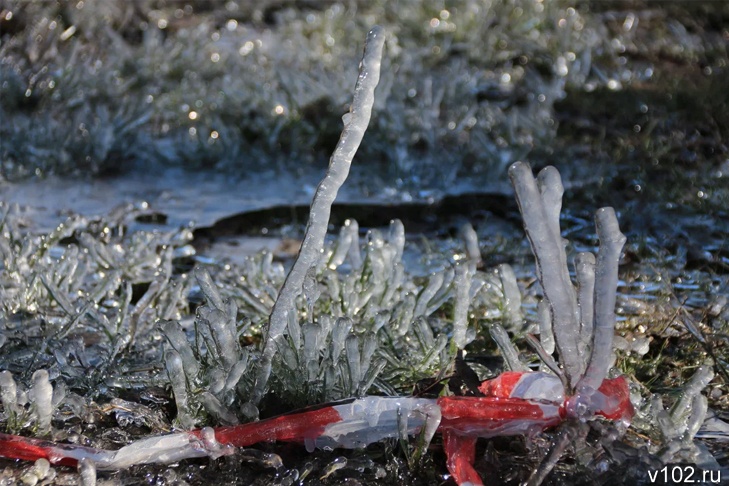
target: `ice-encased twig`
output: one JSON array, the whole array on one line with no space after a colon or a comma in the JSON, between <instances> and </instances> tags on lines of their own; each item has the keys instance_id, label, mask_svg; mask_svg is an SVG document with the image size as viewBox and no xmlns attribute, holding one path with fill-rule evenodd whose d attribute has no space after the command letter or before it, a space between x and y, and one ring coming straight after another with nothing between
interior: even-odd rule
<instances>
[{"instance_id":1,"label":"ice-encased twig","mask_svg":"<svg viewBox=\"0 0 729 486\"><path fill-rule=\"evenodd\" d=\"M540 341L535 338L532 334L527 334L527 342L535 351L545 366L557 376L559 377L564 388L567 389L567 385L566 378L551 354L546 351L542 346Z\"/></svg>"},{"instance_id":2,"label":"ice-encased twig","mask_svg":"<svg viewBox=\"0 0 729 486\"><path fill-rule=\"evenodd\" d=\"M521 331L523 321L521 307L522 304L521 295L513 268L507 264L502 264L497 267L497 271L501 282L503 292L504 318L503 320L508 329L513 332Z\"/></svg>"},{"instance_id":3,"label":"ice-encased twig","mask_svg":"<svg viewBox=\"0 0 729 486\"><path fill-rule=\"evenodd\" d=\"M330 161L327 173L317 188L311 206L309 219L299 254L283 285L270 316L267 332L250 401L253 406L257 406L263 396L271 370L271 362L276 350L275 340L285 331L288 312L295 312L295 298L301 293L304 279L307 271L317 263L327 230L332 204L348 175L352 160L361 142L370 120L372 108L374 104L374 91L379 81L381 60L385 37L385 31L377 25L368 34L350 111L344 118L344 128Z\"/></svg>"},{"instance_id":4,"label":"ice-encased twig","mask_svg":"<svg viewBox=\"0 0 729 486\"><path fill-rule=\"evenodd\" d=\"M702 365L694 374L689 381L683 388L681 394L674 404L670 411L664 410L660 397L655 396L651 404L651 410L656 418L656 422L665 441L663 446L658 455L663 463L676 462L678 454L687 455L695 462L702 453L695 445L693 441L694 437L703 423L706 416L708 402L701 392L713 378L714 374L711 366Z\"/></svg>"},{"instance_id":5,"label":"ice-encased twig","mask_svg":"<svg viewBox=\"0 0 729 486\"><path fill-rule=\"evenodd\" d=\"M489 326L489 331L492 338L497 345L500 351L508 370L512 371L525 372L530 370L519 358L519 352L510 339L505 329L497 323L495 323Z\"/></svg>"},{"instance_id":6,"label":"ice-encased twig","mask_svg":"<svg viewBox=\"0 0 729 486\"><path fill-rule=\"evenodd\" d=\"M547 303L543 300L538 303L537 312L539 322L540 334L540 343L545 352L551 355L554 353L555 347L554 336L552 328L551 314Z\"/></svg>"},{"instance_id":7,"label":"ice-encased twig","mask_svg":"<svg viewBox=\"0 0 729 486\"><path fill-rule=\"evenodd\" d=\"M588 252L584 252L578 254L575 260L575 269L578 286L578 301L580 313L580 326L578 347L580 354L587 360L591 348L594 328L594 298L595 276L595 258L593 254ZM585 362L585 369L589 363Z\"/></svg>"},{"instance_id":8,"label":"ice-encased twig","mask_svg":"<svg viewBox=\"0 0 729 486\"><path fill-rule=\"evenodd\" d=\"M615 309L619 259L626 238L620 231L614 208L606 207L598 210L595 217L597 232L600 242L595 273L594 310L594 325L593 340L589 363L587 369L577 385L578 393L590 393L598 388L606 377L610 367L615 321Z\"/></svg>"},{"instance_id":9,"label":"ice-encased twig","mask_svg":"<svg viewBox=\"0 0 729 486\"><path fill-rule=\"evenodd\" d=\"M565 369L565 374L572 387L582 374L582 361L578 353L578 339L579 317L575 291L570 279L566 263L565 249L559 230L559 214L563 189L559 175L555 168L547 167L539 175L539 186L529 166L522 162L516 162L509 168L509 175L515 190L518 205L523 219L526 232L536 259L537 274L552 316L552 327L557 347Z\"/></svg>"},{"instance_id":10,"label":"ice-encased twig","mask_svg":"<svg viewBox=\"0 0 729 486\"><path fill-rule=\"evenodd\" d=\"M330 270L335 270L343 264L353 242L352 239L352 235L349 227L350 221L348 218L344 223L340 229L339 236L334 247L328 263L327 265Z\"/></svg>"},{"instance_id":11,"label":"ice-encased twig","mask_svg":"<svg viewBox=\"0 0 729 486\"><path fill-rule=\"evenodd\" d=\"M343 227L347 228L352 240L349 250L349 257L351 261L352 268L359 269L362 265L362 258L360 249L359 230L358 222L354 219L346 219Z\"/></svg>"},{"instance_id":12,"label":"ice-encased twig","mask_svg":"<svg viewBox=\"0 0 729 486\"><path fill-rule=\"evenodd\" d=\"M454 283L455 289L455 299L453 319L453 343L457 349L463 349L468 344L467 340L468 320L468 310L470 302L469 296L469 292L471 284L471 275L467 266L463 264L456 266Z\"/></svg>"},{"instance_id":13,"label":"ice-encased twig","mask_svg":"<svg viewBox=\"0 0 729 486\"><path fill-rule=\"evenodd\" d=\"M555 466L567 448L578 440L581 433L586 434L584 427L587 426L578 422L569 424L563 428L557 438L553 443L547 455L536 470L535 469L526 483L527 486L539 486L546 478Z\"/></svg>"},{"instance_id":14,"label":"ice-encased twig","mask_svg":"<svg viewBox=\"0 0 729 486\"><path fill-rule=\"evenodd\" d=\"M670 416L672 422L682 432L686 430L692 410L692 404L695 397L699 395L713 378L714 374L712 366L704 365L699 367L689 381L683 388L680 396L671 409Z\"/></svg>"}]
</instances>

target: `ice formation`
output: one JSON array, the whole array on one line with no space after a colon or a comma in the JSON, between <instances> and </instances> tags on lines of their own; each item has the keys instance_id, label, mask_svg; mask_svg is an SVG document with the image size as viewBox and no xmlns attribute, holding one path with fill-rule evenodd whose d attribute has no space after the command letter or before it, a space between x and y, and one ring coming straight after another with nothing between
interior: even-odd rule
<instances>
[{"instance_id":1,"label":"ice formation","mask_svg":"<svg viewBox=\"0 0 729 486\"><path fill-rule=\"evenodd\" d=\"M620 231L613 208L602 208L596 212L596 224L600 245L596 262L593 269L594 258L584 254L577 258L577 271L579 290L575 290L570 278L565 249L559 225L559 218L563 188L559 174L553 167L544 168L535 180L528 165L519 162L512 165L509 171L522 215L526 232L536 258L537 272L544 294L544 303L540 309L540 325L545 338L544 343L551 350L553 336L564 366L564 374L569 388L586 397L601 384L610 368L615 320L615 303L617 283L618 264L625 237Z\"/></svg>"},{"instance_id":2,"label":"ice formation","mask_svg":"<svg viewBox=\"0 0 729 486\"><path fill-rule=\"evenodd\" d=\"M317 264L327 230L332 205L340 187L347 178L352 160L361 142L369 122L375 98L373 94L380 78L380 66L386 33L381 27L375 27L369 32L365 45L365 51L360 66L360 72L355 89L354 98L348 115L344 120L344 129L330 161L326 176L320 183L312 201L309 219L299 255L287 277L272 310L261 356L261 361L250 400L250 405L257 406L264 394L271 370L271 364L276 348L276 343L286 328L290 313L295 312L294 300L301 292L307 272Z\"/></svg>"},{"instance_id":3,"label":"ice formation","mask_svg":"<svg viewBox=\"0 0 729 486\"><path fill-rule=\"evenodd\" d=\"M86 318L111 335L125 329L110 347L115 353L134 344L134 336L149 331L149 322L159 321L164 338L164 362L178 408L177 425L189 430L209 416L224 426L147 438L113 451L0 435L0 455L78 466L84 483L93 483L96 469L116 469L147 462L167 463L194 457L218 457L264 440L295 440L311 447L360 447L379 440L420 434L426 444L439 429L443 436L449 469L460 484L481 484L472 466L476 438L533 433L552 426L565 425L550 454L530 480L534 484L544 478L572 439L585 431L586 422L599 415L610 420L627 421L633 412L624 378L607 379L611 362L618 261L624 241L612 208L599 209L596 218L600 247L596 258L586 252L576 257L577 290L571 282L559 222L563 187L557 170L548 166L535 180L527 164L515 163L509 171L535 257L544 298L538 309L540 338L527 338L545 364L540 372L530 372L504 327L494 322L489 329L511 371L480 385L484 397L445 397L437 398L364 396L379 376L378 390L392 395L401 376L444 376L458 351L474 337L469 326L469 308L484 295L488 279L476 271L480 252L473 228L463 229L467 260L433 273L420 285L405 278L402 260L406 234L400 220L392 220L388 231L370 230L362 253L357 221L346 220L338 241L331 247L324 242L332 202L345 178L370 116L385 33L377 27L369 35L351 112L344 117L345 127L326 176L316 191L301 253L274 302L281 272L268 253L248 262L243 276L260 285L256 292L245 286L222 290L202 268L195 271L195 280L206 301L195 318L196 343L193 349L181 324L174 320L175 308L191 283L182 281L171 290L171 251L149 252L148 246L172 247L173 238L185 239L185 234L141 238L135 242L133 256L82 233L80 241L93 264L104 270L85 299L71 300L88 268L78 267L79 247L69 246L67 260L43 270L27 289L9 289L16 311L30 305L32 293L43 293L67 316L53 337L62 340ZM670 412L656 400L653 405L665 443L660 459L667 461L681 454L701 456L691 442L706 413L706 400L700 393L711 378L711 369L701 368ZM0 372L0 398L6 423L29 419L43 434L52 431L53 410L62 399L62 386L54 393L46 370L35 371L30 389L21 391L9 371ZM351 400L237 426L238 421L257 417L257 405L269 389L288 399L309 403L345 397ZM495 274L502 291L502 322L512 332L522 332L521 298L513 271L504 265ZM70 235L75 221L50 236L44 247L16 253L0 238L6 266L27 276L34 261L42 260L50 243ZM271 315L261 348L242 348L239 338L254 314ZM95 308L109 292L119 292L122 303L112 320ZM448 301L453 303L452 319L444 329L435 329L427 320ZM131 281L142 276L149 287L133 307ZM47 473L41 461L36 476ZM66 366L62 352L55 358ZM558 349L560 364L551 356ZM80 417L83 405L73 408ZM75 354L84 362L83 349Z\"/></svg>"}]
</instances>

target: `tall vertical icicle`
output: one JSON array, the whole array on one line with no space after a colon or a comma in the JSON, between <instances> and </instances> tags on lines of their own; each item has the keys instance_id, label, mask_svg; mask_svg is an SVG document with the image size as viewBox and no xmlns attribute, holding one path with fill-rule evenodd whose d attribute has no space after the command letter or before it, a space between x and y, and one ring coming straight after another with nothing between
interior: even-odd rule
<instances>
[{"instance_id":1,"label":"tall vertical icicle","mask_svg":"<svg viewBox=\"0 0 729 486\"><path fill-rule=\"evenodd\" d=\"M614 208L609 207L598 209L595 217L597 232L600 241L595 272L594 311L594 329L592 350L588 367L577 386L578 393L587 393L591 390L596 390L607 376L610 365L615 322L616 291L618 279L618 265L621 252L627 238L620 231Z\"/></svg>"},{"instance_id":2,"label":"tall vertical icicle","mask_svg":"<svg viewBox=\"0 0 729 486\"><path fill-rule=\"evenodd\" d=\"M509 169L509 175L515 190L518 204L523 219L526 232L536 259L537 272L551 314L555 339L570 387L580 378L584 366L578 352L579 318L576 294L568 273L565 250L559 228L559 216L563 189L559 175L555 168L549 166L540 172L538 184L528 164L516 161Z\"/></svg>"},{"instance_id":3,"label":"tall vertical icicle","mask_svg":"<svg viewBox=\"0 0 729 486\"><path fill-rule=\"evenodd\" d=\"M288 319L288 313L295 312L295 299L301 292L305 276L309 269L316 264L323 246L331 211L331 206L348 175L352 160L362 140L369 123L375 98L374 91L379 81L381 61L385 37L384 29L376 25L368 34L360 67L350 112L343 117L344 128L334 152L331 157L326 175L317 188L311 206L309 220L299 254L281 289L270 316L268 328L250 401L250 405L257 406L264 395L271 369L271 363L276 350L275 342L285 331Z\"/></svg>"}]
</instances>

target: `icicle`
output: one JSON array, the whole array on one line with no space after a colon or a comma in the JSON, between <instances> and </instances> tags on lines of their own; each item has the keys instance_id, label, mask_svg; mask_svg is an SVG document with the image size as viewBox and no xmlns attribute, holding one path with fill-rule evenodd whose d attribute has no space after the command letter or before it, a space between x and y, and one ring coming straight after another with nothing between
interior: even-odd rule
<instances>
[{"instance_id":1,"label":"icicle","mask_svg":"<svg viewBox=\"0 0 729 486\"><path fill-rule=\"evenodd\" d=\"M33 373L32 378L32 386L30 390L30 396L31 400L34 405L34 410L37 417L39 433L42 435L49 433L51 429L53 388L49 381L48 371L40 369Z\"/></svg>"},{"instance_id":2,"label":"icicle","mask_svg":"<svg viewBox=\"0 0 729 486\"><path fill-rule=\"evenodd\" d=\"M670 414L671 419L678 429L682 431L686 430L688 420L692 410L691 406L694 400L715 376L711 366L704 365L699 367L692 377L684 387L679 398L671 409Z\"/></svg>"},{"instance_id":3,"label":"icicle","mask_svg":"<svg viewBox=\"0 0 729 486\"><path fill-rule=\"evenodd\" d=\"M552 355L555 349L554 337L552 329L551 313L549 308L549 304L545 301L541 300L538 305L537 312L539 321L540 333L540 343L547 354Z\"/></svg>"},{"instance_id":4,"label":"icicle","mask_svg":"<svg viewBox=\"0 0 729 486\"><path fill-rule=\"evenodd\" d=\"M361 354L361 362L360 367L362 375L360 382L362 381L370 368L374 354L378 347L378 341L376 336L373 332L369 332L364 335ZM361 394L367 392L367 390L362 388L357 392Z\"/></svg>"},{"instance_id":5,"label":"icicle","mask_svg":"<svg viewBox=\"0 0 729 486\"><path fill-rule=\"evenodd\" d=\"M208 391L214 394L219 394L223 391L225 386L226 376L224 370L219 367L215 367L208 370L207 376L208 380Z\"/></svg>"},{"instance_id":6,"label":"icicle","mask_svg":"<svg viewBox=\"0 0 729 486\"><path fill-rule=\"evenodd\" d=\"M230 391L235 389L238 383L247 369L249 355L247 350L243 350L241 354L241 358L231 369L227 377L225 382L224 391Z\"/></svg>"},{"instance_id":7,"label":"icicle","mask_svg":"<svg viewBox=\"0 0 729 486\"><path fill-rule=\"evenodd\" d=\"M561 208L561 195L563 190L558 172L552 167L545 168L539 175L539 186L536 182L528 165L522 162L517 162L510 167L509 174L516 193L518 205L523 219L526 232L536 258L538 276L551 311L555 341L565 368L565 373L572 387L581 374L582 366L577 347L579 323L576 297L566 265L566 256L563 242L559 230L559 212Z\"/></svg>"},{"instance_id":8,"label":"icicle","mask_svg":"<svg viewBox=\"0 0 729 486\"><path fill-rule=\"evenodd\" d=\"M414 328L416 336L421 345L421 349L428 349L432 348L435 344L435 338L432 330L426 318L422 316L417 316L414 322L415 324Z\"/></svg>"},{"instance_id":9,"label":"icicle","mask_svg":"<svg viewBox=\"0 0 729 486\"><path fill-rule=\"evenodd\" d=\"M395 306L395 311L393 312L393 316L390 322L395 324L394 332L399 337L405 336L409 333L411 324L412 324L415 305L415 297L409 293L405 295L404 299Z\"/></svg>"},{"instance_id":10,"label":"icicle","mask_svg":"<svg viewBox=\"0 0 729 486\"><path fill-rule=\"evenodd\" d=\"M220 310L224 309L223 299L222 299L216 285L214 284L210 275L203 267L196 267L194 274L199 286L206 298L213 307Z\"/></svg>"},{"instance_id":11,"label":"icicle","mask_svg":"<svg viewBox=\"0 0 729 486\"><path fill-rule=\"evenodd\" d=\"M312 266L307 272L303 284L303 290L307 303L309 314L313 319L313 308L321 293L317 279L316 268Z\"/></svg>"},{"instance_id":12,"label":"icicle","mask_svg":"<svg viewBox=\"0 0 729 486\"><path fill-rule=\"evenodd\" d=\"M614 210L608 207L599 209L596 214L596 222L597 232L600 242L596 265L593 343L588 367L577 386L578 393L589 392L596 390L607 376L611 362L612 346L615 322L615 308L619 258L626 238L620 231Z\"/></svg>"},{"instance_id":13,"label":"icicle","mask_svg":"<svg viewBox=\"0 0 729 486\"><path fill-rule=\"evenodd\" d=\"M308 382L313 382L318 374L319 369L320 345L319 346L320 337L323 333L320 325L316 323L306 322L302 327L303 340L304 344L303 357L303 364L307 370L308 378Z\"/></svg>"},{"instance_id":14,"label":"icicle","mask_svg":"<svg viewBox=\"0 0 729 486\"><path fill-rule=\"evenodd\" d=\"M134 307L134 309L129 318L129 329L128 346L132 346L133 343L138 332L139 323L143 313L152 303L155 298L162 293L163 289L166 284L167 280L161 277L157 277L154 281L151 282L146 292L137 302ZM118 287L120 281L117 281L116 286Z\"/></svg>"},{"instance_id":15,"label":"icicle","mask_svg":"<svg viewBox=\"0 0 729 486\"><path fill-rule=\"evenodd\" d=\"M438 290L443 286L444 274L442 271L437 273L431 274L427 285L420 294L417 300L416 307L414 313L415 316L422 316L426 315L427 306L430 301L436 294Z\"/></svg>"},{"instance_id":16,"label":"icicle","mask_svg":"<svg viewBox=\"0 0 729 486\"><path fill-rule=\"evenodd\" d=\"M351 263L352 269L359 269L362 265L362 259L360 246L358 221L352 219L346 219L344 225L347 229L351 237L351 243L349 249L349 256Z\"/></svg>"},{"instance_id":17,"label":"icicle","mask_svg":"<svg viewBox=\"0 0 729 486\"><path fill-rule=\"evenodd\" d=\"M374 324L372 331L376 333L381 329L387 324L389 324L390 320L390 312L385 310L375 313Z\"/></svg>"},{"instance_id":18,"label":"icicle","mask_svg":"<svg viewBox=\"0 0 729 486\"><path fill-rule=\"evenodd\" d=\"M188 403L188 396L186 378L182 360L179 353L173 349L165 350L164 357L165 365L172 388L177 408L178 414L177 419L183 428L191 428L195 422L191 414Z\"/></svg>"},{"instance_id":19,"label":"icicle","mask_svg":"<svg viewBox=\"0 0 729 486\"><path fill-rule=\"evenodd\" d=\"M511 332L517 332L522 330L523 320L521 306L521 295L514 272L511 266L507 264L500 264L497 268L503 291L503 300L505 311L505 322Z\"/></svg>"},{"instance_id":20,"label":"icicle","mask_svg":"<svg viewBox=\"0 0 729 486\"><path fill-rule=\"evenodd\" d=\"M381 60L385 37L385 31L377 25L368 34L350 112L351 116L342 133L331 159L327 173L317 188L311 206L309 219L299 254L283 285L270 316L268 328L261 355L259 368L250 400L250 404L257 405L263 397L270 373L270 364L276 349L274 342L285 330L287 321L285 313L296 310L294 303L296 296L300 294L306 273L318 260L328 227L332 204L348 175L352 160L361 142L370 120L374 99L374 91L379 81Z\"/></svg>"},{"instance_id":21,"label":"icicle","mask_svg":"<svg viewBox=\"0 0 729 486\"><path fill-rule=\"evenodd\" d=\"M578 348L581 356L583 356L585 361L584 365L586 370L589 363L587 361L589 358L592 345L594 326L594 297L595 275L595 258L592 253L584 252L578 254L575 260L575 267L578 286L578 301L580 312L580 338L578 344Z\"/></svg>"},{"instance_id":22,"label":"icicle","mask_svg":"<svg viewBox=\"0 0 729 486\"><path fill-rule=\"evenodd\" d=\"M351 333L347 338L345 343L348 367L349 371L351 388L350 393L356 395L360 395L359 387L362 377L361 360L359 344L359 340L357 336Z\"/></svg>"},{"instance_id":23,"label":"icicle","mask_svg":"<svg viewBox=\"0 0 729 486\"><path fill-rule=\"evenodd\" d=\"M374 362L365 373L364 379L360 388L365 392L371 387L376 379L379 375L384 369L387 364L386 359L376 359Z\"/></svg>"},{"instance_id":24,"label":"icicle","mask_svg":"<svg viewBox=\"0 0 729 486\"><path fill-rule=\"evenodd\" d=\"M463 349L468 343L466 337L466 333L468 326L468 311L470 303L469 298L469 291L471 283L471 276L466 265L457 265L455 269L455 280L454 278L456 296L455 300L453 320L453 342L457 349Z\"/></svg>"},{"instance_id":25,"label":"icicle","mask_svg":"<svg viewBox=\"0 0 729 486\"><path fill-rule=\"evenodd\" d=\"M298 359L297 354L290 344L290 342L283 338L282 338L277 341L278 356L285 367L291 370L299 370L299 363Z\"/></svg>"},{"instance_id":26,"label":"icicle","mask_svg":"<svg viewBox=\"0 0 729 486\"><path fill-rule=\"evenodd\" d=\"M409 409L403 412L402 408L398 407L396 412L397 414L398 438L403 444L406 440L407 442L408 437Z\"/></svg>"},{"instance_id":27,"label":"icicle","mask_svg":"<svg viewBox=\"0 0 729 486\"><path fill-rule=\"evenodd\" d=\"M239 359L240 346L237 338L235 325L234 321L232 326L229 324L230 320L226 314L219 310L212 310L206 313L207 321L217 350L217 354L225 371L229 371Z\"/></svg>"},{"instance_id":28,"label":"icicle","mask_svg":"<svg viewBox=\"0 0 729 486\"><path fill-rule=\"evenodd\" d=\"M343 264L352 244L352 235L348 225L349 220L348 219L340 229L339 236L336 242L334 250L327 265L330 270L335 270Z\"/></svg>"},{"instance_id":29,"label":"icicle","mask_svg":"<svg viewBox=\"0 0 729 486\"><path fill-rule=\"evenodd\" d=\"M392 271L387 285L387 289L379 302L379 306L384 306L388 307L394 304L396 293L402 286L405 279L405 273L404 266L401 262L397 262L392 265Z\"/></svg>"},{"instance_id":30,"label":"icicle","mask_svg":"<svg viewBox=\"0 0 729 486\"><path fill-rule=\"evenodd\" d=\"M700 394L698 394L692 399L691 412L687 420L683 440L687 442L693 441L694 438L704 423L708 409L708 401L706 397Z\"/></svg>"},{"instance_id":31,"label":"icicle","mask_svg":"<svg viewBox=\"0 0 729 486\"><path fill-rule=\"evenodd\" d=\"M429 403L425 403L416 407L416 410L425 416L425 423L421 433L422 442L421 445L421 450L425 452L431 442L440 424L442 417L441 409L437 404Z\"/></svg>"},{"instance_id":32,"label":"icicle","mask_svg":"<svg viewBox=\"0 0 729 486\"><path fill-rule=\"evenodd\" d=\"M473 275L478 267L482 264L481 254L477 234L472 225L467 222L462 225L460 229L460 235L464 243L467 261L469 266L469 272Z\"/></svg>"},{"instance_id":33,"label":"icicle","mask_svg":"<svg viewBox=\"0 0 729 486\"><path fill-rule=\"evenodd\" d=\"M289 338L291 343L291 347L298 356L299 351L301 348L301 327L298 320L296 312L290 312L288 315L288 324L287 329ZM314 319L309 313L310 319Z\"/></svg>"},{"instance_id":34,"label":"icicle","mask_svg":"<svg viewBox=\"0 0 729 486\"><path fill-rule=\"evenodd\" d=\"M453 355L451 351L449 356L444 356L440 353L445 349L448 344L448 337L444 334L440 334L435 341L430 349L426 349L421 360L418 362L418 369L425 370L435 365L435 361L440 358L443 363L447 362Z\"/></svg>"},{"instance_id":35,"label":"icicle","mask_svg":"<svg viewBox=\"0 0 729 486\"><path fill-rule=\"evenodd\" d=\"M331 353L332 363L336 364L343 349L344 349L345 341L353 325L353 321L347 317L342 317L337 319L331 335Z\"/></svg>"},{"instance_id":36,"label":"icicle","mask_svg":"<svg viewBox=\"0 0 729 486\"><path fill-rule=\"evenodd\" d=\"M324 474L318 479L324 480L336 471L346 467L347 463L347 457L339 456L330 463L325 467Z\"/></svg>"},{"instance_id":37,"label":"icicle","mask_svg":"<svg viewBox=\"0 0 729 486\"><path fill-rule=\"evenodd\" d=\"M66 397L67 391L65 383L61 380L58 380L54 386L52 399L51 406L53 410L57 409L64 401Z\"/></svg>"},{"instance_id":38,"label":"icicle","mask_svg":"<svg viewBox=\"0 0 729 486\"><path fill-rule=\"evenodd\" d=\"M199 364L187 339L182 329L177 321L167 321L160 323L163 333L172 347L178 354L181 360L182 366L186 375L193 379L198 376L199 370Z\"/></svg>"},{"instance_id":39,"label":"icicle","mask_svg":"<svg viewBox=\"0 0 729 486\"><path fill-rule=\"evenodd\" d=\"M451 298L451 285L454 279L455 271L452 267L448 266L443 272L443 284L436 294L430 301L424 314L424 315L429 316L439 309L443 304Z\"/></svg>"},{"instance_id":40,"label":"icicle","mask_svg":"<svg viewBox=\"0 0 729 486\"><path fill-rule=\"evenodd\" d=\"M388 241L391 246L395 249L395 253L393 257L393 262L399 262L401 259L403 254L405 243L405 232L403 223L399 219L395 219L390 222Z\"/></svg>"}]
</instances>

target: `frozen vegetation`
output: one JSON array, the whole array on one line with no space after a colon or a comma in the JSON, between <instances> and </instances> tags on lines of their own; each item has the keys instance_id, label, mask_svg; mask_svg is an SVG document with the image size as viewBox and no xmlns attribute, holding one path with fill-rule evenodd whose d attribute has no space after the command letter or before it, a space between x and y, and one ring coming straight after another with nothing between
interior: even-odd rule
<instances>
[{"instance_id":1,"label":"frozen vegetation","mask_svg":"<svg viewBox=\"0 0 729 486\"><path fill-rule=\"evenodd\" d=\"M497 345L506 369L523 371L539 367L570 397L569 423L559 432L525 440L532 459L532 483L542 481L566 450L595 476L625 464L638 465L638 474L675 460L720 468L710 451L694 439L707 413L708 401L703 392L713 378L712 363L706 361L676 395L650 393L636 381L630 397L639 414L627 434L621 424L591 423L599 439L585 441L590 429L580 418L609 406L595 389L630 355L646 354L639 341L634 346L623 336L622 352L613 347L618 266L625 241L612 208L598 209L596 223L599 245L596 259L589 251L577 254L572 274L560 219L563 188L559 173L550 166L535 179L528 164L516 163L509 170L533 253L539 285L526 285L527 277L504 263L495 269L481 268L481 244L473 227L461 227L462 248L425 278L413 278L405 267L406 233L402 223L394 219L387 229L369 228L362 242L357 221L346 221L337 238L325 239L329 209L368 122L385 33L377 28L371 33L351 111L344 119L345 129L326 176L318 190L301 252L287 278L282 264L266 251L249 258L242 267L197 262L190 227L168 232L127 231L127 225L145 206L124 206L101 220L72 216L52 233L40 235L24 232L20 207L2 205L0 313L0 423L6 432L80 444L104 445L109 440L89 427L113 412L116 430L143 427L145 437L104 456L80 449L80 481L92 485L99 469L114 469L151 461L173 462L185 457L222 456L234 453L205 428L193 442L187 433L157 433L210 425L231 425L304 406L364 395L410 395L419 383L426 383L425 393L450 393L440 386L462 367L461 349L477 355ZM120 399L132 389L144 395L157 386L171 390L177 414L160 417L144 404ZM29 482L46 480L56 472L40 459L24 474ZM252 454L259 463L283 469L280 458ZM339 459L325 471L323 478L347 465ZM482 380L495 372L472 362ZM513 340L531 343L535 356L518 347ZM417 399L407 399L414 411L421 405ZM388 414L385 428L399 421ZM404 455L415 454L405 445Z\"/></svg>"},{"instance_id":2,"label":"frozen vegetation","mask_svg":"<svg viewBox=\"0 0 729 486\"><path fill-rule=\"evenodd\" d=\"M176 166L217 169L240 175L269 169L296 170L323 164L337 140L342 113L346 113L357 51L371 23L380 22L390 32L388 64L377 103L381 110L360 153L361 171L385 178L387 185L415 193L420 189L443 190L467 176L501 175L510 163L528 155L549 161L561 119L557 105L571 93L613 92L654 79L653 55L668 57L673 62L702 64L712 68L720 79L721 37L702 37L660 11L649 10L643 15L590 6L590 2L520 0L432 2L375 0L344 2L228 2L224 0L49 2L5 0L0 11L0 119L14 121L0 125L0 176L8 180L58 173L76 175L116 173L129 167ZM726 119L720 103L708 106L719 122ZM714 6L719 19L726 9ZM641 106L636 123L646 115Z\"/></svg>"}]
</instances>

